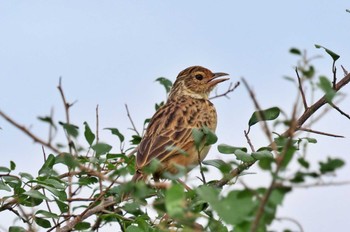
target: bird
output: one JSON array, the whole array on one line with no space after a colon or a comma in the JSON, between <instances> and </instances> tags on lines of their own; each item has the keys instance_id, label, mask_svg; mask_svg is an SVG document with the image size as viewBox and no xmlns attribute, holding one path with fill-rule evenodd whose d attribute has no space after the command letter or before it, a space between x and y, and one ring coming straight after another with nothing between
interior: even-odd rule
<instances>
[{"instance_id":1,"label":"bird","mask_svg":"<svg viewBox=\"0 0 350 232\"><path fill-rule=\"evenodd\" d=\"M219 78L230 74L222 72L213 72L208 69L201 66L192 66L185 69L179 73L170 91L165 104L158 109L150 120L144 135L137 149L136 158L136 171L131 181L145 181L149 175L143 171L155 158L161 163L153 174L153 179L158 182L160 178L164 179L164 173L177 174L179 166L183 166L190 170L204 160L211 146L206 146L199 151L192 134L193 129L201 129L205 127L215 132L217 125L217 115L216 110L213 104L209 99L209 95L216 85L230 79L228 78Z\"/></svg>"}]
</instances>

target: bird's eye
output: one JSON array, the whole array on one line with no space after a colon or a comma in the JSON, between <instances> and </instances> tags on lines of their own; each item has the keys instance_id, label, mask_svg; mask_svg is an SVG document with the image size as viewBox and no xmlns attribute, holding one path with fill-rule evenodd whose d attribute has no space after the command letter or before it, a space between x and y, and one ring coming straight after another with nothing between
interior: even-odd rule
<instances>
[{"instance_id":1,"label":"bird's eye","mask_svg":"<svg viewBox=\"0 0 350 232\"><path fill-rule=\"evenodd\" d=\"M199 74L195 75L195 78L198 80L202 80L203 79L203 75L202 74Z\"/></svg>"}]
</instances>

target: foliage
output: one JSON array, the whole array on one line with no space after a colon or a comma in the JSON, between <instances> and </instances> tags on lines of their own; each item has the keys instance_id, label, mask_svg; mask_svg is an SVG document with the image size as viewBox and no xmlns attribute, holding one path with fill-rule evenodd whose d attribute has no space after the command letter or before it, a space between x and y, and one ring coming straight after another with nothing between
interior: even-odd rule
<instances>
[{"instance_id":1,"label":"foliage","mask_svg":"<svg viewBox=\"0 0 350 232\"><path fill-rule=\"evenodd\" d=\"M303 184L316 185L329 175L345 165L340 157L330 157L325 160L320 160L317 167L311 164L306 155L306 147L312 144L317 144L317 140L307 135L298 134L306 120L323 105L332 104L342 86L336 87L325 75L319 78L319 84L315 85L315 69L303 52L296 48L292 48L289 53L301 57L297 70L298 90L304 101L305 112L298 116L295 105L292 115L288 116L279 107L273 106L262 110L247 84L246 86L251 95L256 109L247 121L248 128L245 132L247 144L218 144L217 149L225 159L206 160L202 162L200 170L203 182L191 188L176 180L179 176L170 176L171 181L157 183L149 182L132 182L128 181L135 171L135 150L142 137L136 130L129 141L118 128L107 128L119 141L119 152L114 152L113 145L99 141L98 129L94 132L86 121L80 125L69 122L55 122L51 115L37 118L50 126L50 131L63 131L67 137L66 145L35 140L53 152L47 155L44 153L45 160L37 174L17 172L15 162L11 161L9 165L0 167L0 210L15 214L23 223L10 227L8 231L35 231L42 227L48 231L94 230L109 225L118 225L120 230L129 232L148 231L166 231L180 228L184 231L232 231L236 232L251 231L268 231L269 226L277 217L277 211L293 188ZM245 185L241 188L228 185L237 183L241 176L250 173L244 172L256 163L261 171L269 174L272 182L268 185L252 188ZM192 134L198 150L203 146L215 144L218 136L205 127L200 129L195 129ZM249 133L258 123L262 125L262 131L272 143L255 150ZM324 94L321 106L314 104L308 106L302 89L305 84L313 85L313 91L322 91ZM223 178L206 182L204 177L208 175L210 168L217 168L220 172ZM169 93L172 83L167 79L163 77L156 79ZM336 61L339 55L317 44L317 48L323 48ZM155 171L159 163L155 160L147 170L150 174ZM271 131L271 126L279 126L284 132L279 134ZM68 116L70 105L65 102L66 112ZM85 146L80 144L81 134L83 137ZM297 162L297 168L291 165L293 160ZM157 109L163 104L156 104ZM309 129L308 132L318 133ZM286 78L292 81L296 78ZM228 194L222 194L225 189ZM182 175L187 175L183 170Z\"/></svg>"}]
</instances>

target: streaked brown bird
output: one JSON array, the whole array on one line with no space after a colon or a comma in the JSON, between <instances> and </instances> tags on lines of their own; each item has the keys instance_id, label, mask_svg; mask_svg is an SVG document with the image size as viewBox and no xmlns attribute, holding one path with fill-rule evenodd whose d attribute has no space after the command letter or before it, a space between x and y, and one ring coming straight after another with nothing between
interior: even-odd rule
<instances>
[{"instance_id":1,"label":"streaked brown bird","mask_svg":"<svg viewBox=\"0 0 350 232\"><path fill-rule=\"evenodd\" d=\"M178 164L189 169L199 164L206 156L211 147L207 146L198 151L192 135L192 131L195 127L199 129L206 127L215 132L217 124L217 114L214 106L209 100L209 94L218 83L228 80L229 78L217 78L229 75L221 72L214 73L204 67L198 66L192 66L180 72L170 91L167 101L152 117L144 136L137 150L136 163L136 172L133 178L134 181L143 180L147 179L147 174L143 173L143 169L154 159L160 160L160 166L153 175L154 180L158 181L164 172L168 172L174 174L178 173Z\"/></svg>"}]
</instances>

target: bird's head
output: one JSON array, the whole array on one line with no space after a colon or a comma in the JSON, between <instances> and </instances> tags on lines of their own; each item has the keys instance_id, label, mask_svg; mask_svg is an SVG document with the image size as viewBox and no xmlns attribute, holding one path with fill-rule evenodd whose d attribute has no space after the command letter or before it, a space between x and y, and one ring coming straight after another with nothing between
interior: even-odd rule
<instances>
[{"instance_id":1,"label":"bird's head","mask_svg":"<svg viewBox=\"0 0 350 232\"><path fill-rule=\"evenodd\" d=\"M199 66L192 66L187 68L179 73L175 82L170 92L169 98L174 97L178 97L183 95L187 95L191 96L195 98L203 99L207 99L210 93L218 83L228 80L230 78L223 78L217 79L220 77L229 75L226 73L221 72L213 73L209 69Z\"/></svg>"}]
</instances>

